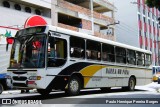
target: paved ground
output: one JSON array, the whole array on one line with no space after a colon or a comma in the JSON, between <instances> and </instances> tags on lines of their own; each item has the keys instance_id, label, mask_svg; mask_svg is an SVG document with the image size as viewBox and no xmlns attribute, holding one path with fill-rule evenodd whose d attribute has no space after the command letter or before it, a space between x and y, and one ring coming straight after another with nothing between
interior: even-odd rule
<instances>
[{"instance_id":1,"label":"paved ground","mask_svg":"<svg viewBox=\"0 0 160 107\"><path fill-rule=\"evenodd\" d=\"M154 83L152 83L145 86L136 86L136 91L132 92L124 92L120 89L118 88L114 88L110 91L112 92L104 93L102 93L99 89L89 90L82 90L79 96L68 96L63 92L53 92L48 96L43 96L35 92L37 90L30 90L30 93L26 93L20 94L20 92L19 90L11 91L4 91L0 97L1 98L5 98L10 99L8 98L13 98L16 100L22 99L23 100L29 99L30 100L38 100L42 101L43 105L41 104L32 105L30 106L37 107L83 107L81 106L88 107L99 107L103 106L122 107L126 107L129 105L133 107L159 107L160 105L160 104L119 104L105 104L106 102L106 100L133 100L142 100L147 98L148 99L153 98L150 100L158 100L159 102L157 103L160 103L160 88L160 84ZM28 107L28 105L13 105L11 106L22 107ZM1 107L7 107L10 105L1 105Z\"/></svg>"}]
</instances>

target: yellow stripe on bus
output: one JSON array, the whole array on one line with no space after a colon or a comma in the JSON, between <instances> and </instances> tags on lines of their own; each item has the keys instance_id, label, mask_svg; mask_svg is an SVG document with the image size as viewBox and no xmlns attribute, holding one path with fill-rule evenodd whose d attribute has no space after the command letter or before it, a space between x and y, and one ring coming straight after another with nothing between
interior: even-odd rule
<instances>
[{"instance_id":1,"label":"yellow stripe on bus","mask_svg":"<svg viewBox=\"0 0 160 107\"><path fill-rule=\"evenodd\" d=\"M84 86L86 86L90 79L90 77L91 77L97 72L102 69L106 67L107 66L101 65L93 65L89 66L81 70L80 72L85 78L84 79ZM86 75L88 77L85 77Z\"/></svg>"}]
</instances>

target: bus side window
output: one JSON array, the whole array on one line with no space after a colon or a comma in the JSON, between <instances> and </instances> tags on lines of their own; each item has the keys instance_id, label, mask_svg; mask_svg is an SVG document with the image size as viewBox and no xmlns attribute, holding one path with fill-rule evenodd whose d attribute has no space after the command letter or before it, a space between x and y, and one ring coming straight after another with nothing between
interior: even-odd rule
<instances>
[{"instance_id":1,"label":"bus side window","mask_svg":"<svg viewBox=\"0 0 160 107\"><path fill-rule=\"evenodd\" d=\"M145 66L150 66L151 64L151 55L149 54L145 54Z\"/></svg>"},{"instance_id":2,"label":"bus side window","mask_svg":"<svg viewBox=\"0 0 160 107\"><path fill-rule=\"evenodd\" d=\"M127 52L127 63L129 64L136 65L136 58L135 51L131 50L128 49Z\"/></svg>"},{"instance_id":3,"label":"bus side window","mask_svg":"<svg viewBox=\"0 0 160 107\"><path fill-rule=\"evenodd\" d=\"M103 56L102 60L105 61L111 62L115 62L115 53L114 46L112 45L106 44L102 44L102 52L103 52L102 56Z\"/></svg>"},{"instance_id":4,"label":"bus side window","mask_svg":"<svg viewBox=\"0 0 160 107\"><path fill-rule=\"evenodd\" d=\"M76 58L85 58L85 40L81 38L77 37L70 37L70 56Z\"/></svg>"},{"instance_id":5,"label":"bus side window","mask_svg":"<svg viewBox=\"0 0 160 107\"><path fill-rule=\"evenodd\" d=\"M140 66L145 66L144 55L144 53L140 52L136 52L137 65Z\"/></svg>"},{"instance_id":6,"label":"bus side window","mask_svg":"<svg viewBox=\"0 0 160 107\"><path fill-rule=\"evenodd\" d=\"M87 49L88 55L87 59L96 60L101 60L101 44L98 42L90 40L87 40L86 45L87 43Z\"/></svg>"},{"instance_id":7,"label":"bus side window","mask_svg":"<svg viewBox=\"0 0 160 107\"><path fill-rule=\"evenodd\" d=\"M118 63L122 63L126 64L126 49L125 48L117 47L116 48L116 62Z\"/></svg>"},{"instance_id":8,"label":"bus side window","mask_svg":"<svg viewBox=\"0 0 160 107\"><path fill-rule=\"evenodd\" d=\"M66 61L67 55L67 43L65 39L55 38L53 37L49 37L48 46L48 67L58 67L64 65Z\"/></svg>"}]
</instances>

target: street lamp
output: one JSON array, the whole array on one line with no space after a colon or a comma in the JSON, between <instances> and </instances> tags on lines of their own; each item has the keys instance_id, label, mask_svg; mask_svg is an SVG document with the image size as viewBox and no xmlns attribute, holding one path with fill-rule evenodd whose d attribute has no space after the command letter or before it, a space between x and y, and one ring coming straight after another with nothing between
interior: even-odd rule
<instances>
[{"instance_id":1,"label":"street lamp","mask_svg":"<svg viewBox=\"0 0 160 107\"><path fill-rule=\"evenodd\" d=\"M106 25L107 27L111 25L121 24L120 23L120 21L116 22Z\"/></svg>"}]
</instances>

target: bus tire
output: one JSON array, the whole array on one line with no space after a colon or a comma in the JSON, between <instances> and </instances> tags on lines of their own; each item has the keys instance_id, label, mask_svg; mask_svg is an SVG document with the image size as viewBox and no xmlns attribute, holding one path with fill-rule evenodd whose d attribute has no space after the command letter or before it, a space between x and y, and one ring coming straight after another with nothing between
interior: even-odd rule
<instances>
[{"instance_id":1,"label":"bus tire","mask_svg":"<svg viewBox=\"0 0 160 107\"><path fill-rule=\"evenodd\" d=\"M103 88L100 88L102 92L110 92L111 91L111 87L107 87Z\"/></svg>"},{"instance_id":2,"label":"bus tire","mask_svg":"<svg viewBox=\"0 0 160 107\"><path fill-rule=\"evenodd\" d=\"M128 86L126 87L122 87L123 90L132 91L136 90L135 89L136 81L134 77L130 77L128 82Z\"/></svg>"},{"instance_id":3,"label":"bus tire","mask_svg":"<svg viewBox=\"0 0 160 107\"><path fill-rule=\"evenodd\" d=\"M80 92L81 86L81 82L79 78L76 76L72 76L74 77L71 77L68 83L68 89L65 90L66 93L72 96L78 95Z\"/></svg>"},{"instance_id":4,"label":"bus tire","mask_svg":"<svg viewBox=\"0 0 160 107\"><path fill-rule=\"evenodd\" d=\"M48 94L52 91L49 90L43 89L37 89L37 92L42 95L50 95Z\"/></svg>"},{"instance_id":5,"label":"bus tire","mask_svg":"<svg viewBox=\"0 0 160 107\"><path fill-rule=\"evenodd\" d=\"M2 84L0 82L0 95L4 90L4 88Z\"/></svg>"}]
</instances>

